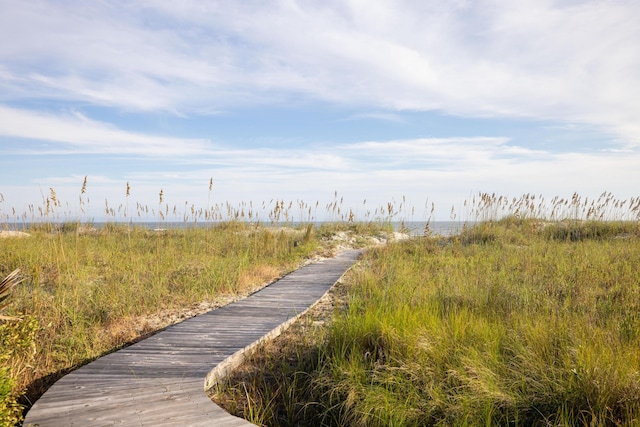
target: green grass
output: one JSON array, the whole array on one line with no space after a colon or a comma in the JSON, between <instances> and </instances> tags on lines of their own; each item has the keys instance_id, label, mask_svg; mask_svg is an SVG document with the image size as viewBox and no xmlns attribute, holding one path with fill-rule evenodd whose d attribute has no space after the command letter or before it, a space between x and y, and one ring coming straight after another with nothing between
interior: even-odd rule
<instances>
[{"instance_id":1,"label":"green grass","mask_svg":"<svg viewBox=\"0 0 640 427\"><path fill-rule=\"evenodd\" d=\"M424 238L372 250L349 278L349 291L329 328L309 328L303 340L293 340L282 358L270 356L254 382L248 381L231 404L260 424L387 425L543 425L632 424L638 415L638 279L640 198L624 201L604 192L597 200L553 198L550 202L530 194L515 200L482 193L464 208L463 217L483 223L452 239ZM85 177L76 207L61 202L52 188L40 208L30 204L27 213L5 208L0 196L0 228L29 223L31 237L3 239L0 248L0 278L19 267L25 280L15 289L3 314L23 319L0 321L0 421L10 425L19 418L18 396L26 406L64 373L194 312L201 306L225 303L294 268L311 255L328 252L341 243L332 237L345 234L350 244L366 246L375 238L387 238L393 220L410 214L406 202L348 208L338 196L324 207L324 216L336 222L318 227L308 225L292 231L281 224L314 223L320 206L274 200L259 206L211 202L212 180L206 210L186 203L183 210L164 202L162 189L156 208L132 203L127 182L125 203L111 207L105 200L106 225L98 231L91 227ZM157 222L159 229L174 221L194 227L156 231L135 227L132 220ZM272 227L258 227L264 217ZM635 222L602 222L605 218ZM459 216L452 208L451 220Z\"/></svg>"},{"instance_id":2,"label":"green grass","mask_svg":"<svg viewBox=\"0 0 640 427\"><path fill-rule=\"evenodd\" d=\"M311 236L304 239L306 230L276 231L251 227L245 224L226 224L210 228L170 229L160 232L123 226L80 233L76 227L62 227L55 233L35 227L28 238L4 238L0 250L0 277L19 267L25 280L14 289L10 304L4 314L21 317L23 321L5 321L0 326L0 341L3 346L0 367L9 369L17 392L29 388L27 398L34 399L60 374L165 325L146 321L165 312L178 312L203 302L222 303L231 298L249 293L257 287L295 268L305 259L319 250L319 241Z\"/></svg>"},{"instance_id":3,"label":"green grass","mask_svg":"<svg viewBox=\"0 0 640 427\"><path fill-rule=\"evenodd\" d=\"M333 202L324 207L324 213L335 223L314 227L320 203L311 206L301 201L286 203L282 200L273 200L254 206L252 202L235 205L212 201L213 179L209 180L206 209L185 203L184 208L167 204L163 190L159 190L157 206L142 205L130 199L130 184L126 183L124 203L112 205L106 200L101 212L106 222L96 230L89 215L97 209L89 205L86 176L78 194L79 205L74 206L59 199L52 187L40 206L30 204L25 212L7 207L0 193L0 232L25 226L30 238L2 238L0 248L0 276L4 277L18 267L24 281L14 289L10 298L0 303L4 308L0 326L0 425L19 423L21 407L27 407L63 374L99 356L145 336L174 322L239 298L300 265L314 255L329 255L339 242L332 238L337 233L346 234L354 245L365 244L369 240L354 237L355 232L384 237L389 230L392 212L365 209L366 223L355 224L353 211L344 207L336 192ZM137 227L134 221L156 222L158 231ZM172 223L181 223L181 227L172 229ZM292 228L293 220L301 225Z\"/></svg>"},{"instance_id":4,"label":"green grass","mask_svg":"<svg viewBox=\"0 0 640 427\"><path fill-rule=\"evenodd\" d=\"M3 314L21 318L0 322L0 401L0 414L12 426L19 417L21 407L16 401L28 406L64 373L180 319L222 304L250 293L259 287L296 268L309 258L318 254L329 255L337 243L331 239L337 233L384 236L387 232L382 226L341 223L292 227L264 226L237 221L227 221L203 227L171 228L159 231L116 223L97 229L76 223L38 224L26 230L31 237L3 239L0 248L0 277L20 267L23 282L14 288Z\"/></svg>"},{"instance_id":5,"label":"green grass","mask_svg":"<svg viewBox=\"0 0 640 427\"><path fill-rule=\"evenodd\" d=\"M271 414L254 421L266 425L406 426L441 425L547 425L570 426L605 425L638 425L640 416L640 226L637 222L543 222L510 217L500 222L486 222L451 239L421 238L373 249L348 276L348 290L343 307L337 310L329 327L297 346L280 359L267 361L257 372L282 372L265 381L245 381L254 414ZM291 403L289 395L300 397Z\"/></svg>"}]
</instances>

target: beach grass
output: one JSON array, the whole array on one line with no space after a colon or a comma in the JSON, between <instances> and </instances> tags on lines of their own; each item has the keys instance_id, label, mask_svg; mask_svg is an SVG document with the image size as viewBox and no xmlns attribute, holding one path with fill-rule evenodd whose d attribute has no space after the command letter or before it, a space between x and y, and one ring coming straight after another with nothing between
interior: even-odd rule
<instances>
[{"instance_id":1,"label":"beach grass","mask_svg":"<svg viewBox=\"0 0 640 427\"><path fill-rule=\"evenodd\" d=\"M514 200L482 193L465 207L466 222L459 237L433 237L427 216L424 237L369 250L361 265L350 273L345 294L328 326L309 328L303 340L293 340L282 358L269 356L258 381L246 381L232 401L234 408L259 424L391 425L455 424L502 423L526 426L528 422L560 425L565 420L613 423L637 417L636 394L638 327L636 295L639 200L620 201L605 193L597 200L554 198L550 204L530 194ZM269 212L258 214L251 202L238 205L208 204L205 210L186 203L183 211L167 205L160 190L158 207L136 205L130 212L128 183L126 202L115 208L105 201L106 222L97 225L85 216L89 210L84 180L78 209L65 208L52 188L42 207L29 206L28 212L0 213L3 238L0 248L0 277L20 268L21 284L13 289L0 324L0 388L2 421L9 426L20 421L21 411L66 372L170 324L244 296L317 255L328 256L339 246L365 246L385 241L393 230L392 221L409 208L389 203L371 210L344 208L341 197L324 206L329 223L315 223L318 206L276 200L262 205Z\"/></svg>"},{"instance_id":2,"label":"beach grass","mask_svg":"<svg viewBox=\"0 0 640 427\"><path fill-rule=\"evenodd\" d=\"M196 209L190 209L189 217L176 214L183 222L166 221L170 211L165 205L152 215L164 212L152 226L132 222L122 209L115 211L101 225L81 220L55 221L72 215L55 213L60 204L53 190L37 221L23 223L18 232L9 228L28 216L23 215L4 222L0 250L0 277L20 268L21 284L12 289L11 295L3 294L4 317L0 321L0 368L1 424L13 425L19 422L23 411L62 375L104 354L141 339L170 324L210 310L245 296L296 268L316 256L330 256L339 244L364 245L371 239L384 238L389 232L389 223L356 223L348 221L320 224L279 222L291 217L292 203L276 202L268 223L263 224L248 210L229 208L224 217L215 206L208 214ZM339 204L328 209L339 210Z\"/></svg>"},{"instance_id":3,"label":"beach grass","mask_svg":"<svg viewBox=\"0 0 640 427\"><path fill-rule=\"evenodd\" d=\"M32 399L43 391L55 376L178 320L228 302L252 291L298 266L318 249L318 240L304 239L304 230L278 231L250 228L240 224L226 224L205 229L170 229L159 231L125 227L112 227L80 233L66 228L53 233L36 229L30 231L30 238L4 238L0 255L0 265L9 271L19 267L22 271L23 283L12 290L11 303L6 312L22 320L4 321L0 328L5 359L19 390L29 387L27 398Z\"/></svg>"},{"instance_id":4,"label":"beach grass","mask_svg":"<svg viewBox=\"0 0 640 427\"><path fill-rule=\"evenodd\" d=\"M640 224L635 221L551 221L509 216L501 220L487 221L465 228L459 236L416 238L368 250L363 260L347 276L346 293L334 310L329 325L296 340L289 337L277 350L254 356L255 368L245 367L242 375L216 390L240 414L260 425L395 426L453 425L572 426L603 425L637 425L640 419L640 282L637 267L640 262Z\"/></svg>"}]
</instances>

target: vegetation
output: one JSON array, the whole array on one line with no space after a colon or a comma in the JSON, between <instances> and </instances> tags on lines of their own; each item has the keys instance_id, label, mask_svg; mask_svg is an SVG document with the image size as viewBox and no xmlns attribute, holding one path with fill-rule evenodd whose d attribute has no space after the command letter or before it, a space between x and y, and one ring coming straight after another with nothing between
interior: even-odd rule
<instances>
[{"instance_id":1,"label":"vegetation","mask_svg":"<svg viewBox=\"0 0 640 427\"><path fill-rule=\"evenodd\" d=\"M626 424L638 418L639 358L637 273L640 200L618 201L605 192L598 200L554 199L550 205L533 195L511 200L482 193L462 213L474 224L454 238L430 238L429 217L424 230L425 237L370 250L362 264L349 275L348 292L329 327L309 327L303 340L292 340L281 358L269 356L259 380L245 382L232 404L260 424L390 425L461 424ZM344 208L338 196L324 208L332 224L315 225L318 206L271 201L258 210L251 204L215 204L202 210L186 203L183 211L167 205L160 190L158 207L137 206L130 211L128 183L125 203L115 208L105 202L106 223L96 225L89 219L84 180L77 211L62 204L52 188L42 206L23 213L0 214L0 224L7 234L20 226L30 237L3 239L0 248L0 278L19 268L21 284L13 288L10 307L2 293L0 303L5 308L0 325L0 421L8 426L20 421L20 411L64 373L181 319L212 308L249 293L319 252L330 251L338 234L351 245L365 245L391 231L391 223L407 206L389 203L374 210ZM138 225L133 220L155 223L153 227Z\"/></svg>"},{"instance_id":2,"label":"vegetation","mask_svg":"<svg viewBox=\"0 0 640 427\"><path fill-rule=\"evenodd\" d=\"M16 395L13 391L15 384L15 380L10 374L7 367L3 366L0 369L0 425L11 425L15 424L21 420L21 408L16 399ZM2 311L9 306L8 298L9 298L11 289L21 281L18 275L20 269L16 269L5 277L0 283L0 321L14 321L19 319L12 317L1 315ZM0 362L6 362L10 356L9 351L3 351L0 354ZM0 325L1 330L5 325Z\"/></svg>"},{"instance_id":3,"label":"vegetation","mask_svg":"<svg viewBox=\"0 0 640 427\"><path fill-rule=\"evenodd\" d=\"M340 223L316 225L312 223L291 224L293 203L272 202L266 225L260 223L258 215L248 203L240 206L217 205L200 210L186 204L184 213L165 204L161 190L157 209L138 205L134 214L128 212L129 184L126 189L127 203L113 210L105 201L106 223L94 224L82 217L89 207L84 199L86 179L80 193L80 209L74 220L74 210L64 206L52 188L42 207L29 206L29 212L20 214L13 210L12 216L0 215L3 236L0 247L0 276L4 277L16 268L21 270L20 279L15 272L8 276L12 285L21 280L22 284L14 287L11 302L0 322L0 425L14 425L20 420L23 407L28 407L56 380L69 371L98 357L152 333L170 324L229 302L253 291L296 267L315 254L330 252L335 244L331 239L336 233L384 235L383 227L374 223L362 224L346 221ZM326 208L331 215L344 215L337 201ZM3 290L0 296L0 307L5 308L7 295ZM132 217L148 220L146 225L131 221ZM308 206L300 203L298 208L309 214Z\"/></svg>"},{"instance_id":4,"label":"vegetation","mask_svg":"<svg viewBox=\"0 0 640 427\"><path fill-rule=\"evenodd\" d=\"M347 291L327 327L309 329L302 338L289 339L275 351L256 355L249 366L216 390L221 403L259 425L393 426L454 425L549 425L566 426L601 425L637 425L640 421L640 278L637 267L640 261L640 224L635 221L616 221L563 219L554 221L526 218L520 213L466 227L459 236L417 238L369 250L361 263L347 275Z\"/></svg>"},{"instance_id":5,"label":"vegetation","mask_svg":"<svg viewBox=\"0 0 640 427\"><path fill-rule=\"evenodd\" d=\"M302 241L302 232L243 228L240 224L232 227L156 231L134 228L101 230L87 233L45 233L32 230L30 238L4 239L0 255L0 267L10 269L20 266L25 276L24 282L14 289L13 303L6 312L21 317L21 321L7 322L0 326L3 357L2 365L9 368L19 391L29 387L27 398L31 400L41 394L52 380L69 370L179 319L180 311L191 310L181 316L188 316L202 308L209 309L249 292L294 268L318 248L316 240Z\"/></svg>"}]
</instances>

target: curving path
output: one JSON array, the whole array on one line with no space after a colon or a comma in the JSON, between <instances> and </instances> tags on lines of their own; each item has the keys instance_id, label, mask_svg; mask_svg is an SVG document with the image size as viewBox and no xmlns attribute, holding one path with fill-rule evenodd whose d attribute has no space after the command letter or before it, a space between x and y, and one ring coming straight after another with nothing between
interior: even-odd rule
<instances>
[{"instance_id":1,"label":"curving path","mask_svg":"<svg viewBox=\"0 0 640 427\"><path fill-rule=\"evenodd\" d=\"M117 426L251 426L249 422L231 415L213 403L205 394L205 388L242 361L243 354L265 337L275 335L322 297L356 261L362 252L350 249L333 258L312 263L299 269L244 299L172 326L146 339L116 352L107 355L72 372L58 381L37 401L26 415L24 426L80 426L84 427Z\"/></svg>"}]
</instances>

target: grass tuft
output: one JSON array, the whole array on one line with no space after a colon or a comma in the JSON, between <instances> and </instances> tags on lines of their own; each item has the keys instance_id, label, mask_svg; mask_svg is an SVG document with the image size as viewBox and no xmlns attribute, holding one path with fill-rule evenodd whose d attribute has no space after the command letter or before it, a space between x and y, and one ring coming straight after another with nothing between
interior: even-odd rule
<instances>
[{"instance_id":1,"label":"grass tuft","mask_svg":"<svg viewBox=\"0 0 640 427\"><path fill-rule=\"evenodd\" d=\"M370 249L358 267L350 270L344 304L336 309L327 329L292 346L283 343L283 354L271 352L254 376L242 379L254 411L271 414L258 420L261 425L300 425L355 426L492 425L531 426L634 425L640 418L640 334L640 293L636 269L640 256L640 236L637 222L601 222L565 221L557 223L526 218L511 217L482 223L448 239L418 238ZM264 372L290 373L264 379ZM287 396L299 396L292 403Z\"/></svg>"}]
</instances>

